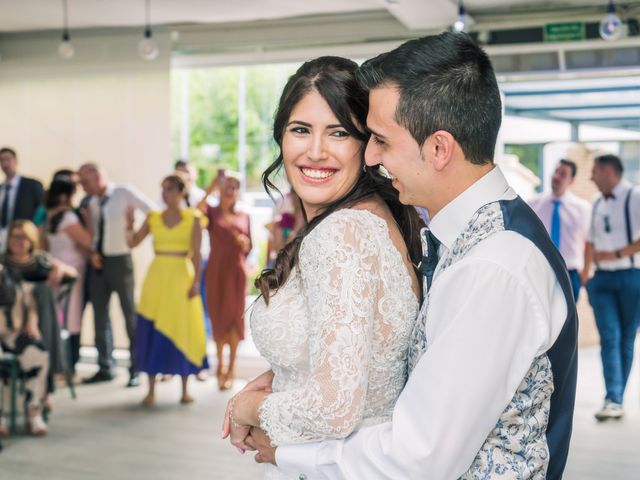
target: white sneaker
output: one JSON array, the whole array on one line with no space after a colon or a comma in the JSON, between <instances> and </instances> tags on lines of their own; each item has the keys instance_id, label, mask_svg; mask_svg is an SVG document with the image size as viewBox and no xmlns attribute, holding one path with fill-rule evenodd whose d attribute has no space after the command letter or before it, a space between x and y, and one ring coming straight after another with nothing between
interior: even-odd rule
<instances>
[{"instance_id":1,"label":"white sneaker","mask_svg":"<svg viewBox=\"0 0 640 480\"><path fill-rule=\"evenodd\" d=\"M46 424L43 419L43 418L39 413L29 419L29 425L32 436L42 436L46 435L48 430Z\"/></svg>"},{"instance_id":2,"label":"white sneaker","mask_svg":"<svg viewBox=\"0 0 640 480\"><path fill-rule=\"evenodd\" d=\"M622 405L611 401L610 400L606 400L602 409L595 413L595 418L599 421L604 421L610 419L621 419L624 414Z\"/></svg>"}]
</instances>

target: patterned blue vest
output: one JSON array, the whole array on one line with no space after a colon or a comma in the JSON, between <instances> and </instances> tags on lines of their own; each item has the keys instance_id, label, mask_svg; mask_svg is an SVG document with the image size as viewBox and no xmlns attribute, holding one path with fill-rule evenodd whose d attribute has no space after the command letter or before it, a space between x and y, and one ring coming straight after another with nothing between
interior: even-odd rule
<instances>
[{"instance_id":1,"label":"patterned blue vest","mask_svg":"<svg viewBox=\"0 0 640 480\"><path fill-rule=\"evenodd\" d=\"M478 453L473 463L461 479L520 479L537 478L560 479L566 464L571 434L577 375L577 333L578 321L571 285L564 261L552 242L544 226L537 216L519 196L512 200L505 200L487 204L478 210L465 229L453 243L447 256L442 259L438 267L441 272L464 257L474 246L495 233L506 230L516 232L530 240L544 255L555 273L564 294L567 305L567 319L556 341L549 350L535 359L512 399ZM413 368L428 346L425 329L429 298L427 292L413 335L412 347L409 352L409 370Z\"/></svg>"},{"instance_id":2,"label":"patterned blue vest","mask_svg":"<svg viewBox=\"0 0 640 480\"><path fill-rule=\"evenodd\" d=\"M556 341L547 352L553 375L554 390L552 395L546 436L550 455L546 478L553 480L561 478L566 464L571 436L577 377L577 348L578 318L569 277L564 260L553 244L544 226L537 216L521 198L517 197L513 200L500 202L505 229L519 233L530 240L543 254L554 271L562 289L568 306L567 319Z\"/></svg>"}]
</instances>

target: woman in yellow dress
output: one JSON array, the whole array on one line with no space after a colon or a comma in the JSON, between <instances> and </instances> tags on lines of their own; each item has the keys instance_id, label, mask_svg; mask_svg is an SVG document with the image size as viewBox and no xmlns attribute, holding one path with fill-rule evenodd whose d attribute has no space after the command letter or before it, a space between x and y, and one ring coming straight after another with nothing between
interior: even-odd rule
<instances>
[{"instance_id":1,"label":"woman in yellow dress","mask_svg":"<svg viewBox=\"0 0 640 480\"><path fill-rule=\"evenodd\" d=\"M162 196L167 208L163 211L151 211L138 232L133 231L134 211L127 212L127 238L131 248L137 245L150 233L153 237L155 256L144 282L137 312L136 359L138 370L148 374L149 391L142 403L147 406L154 405L156 374L174 374L182 376L182 392L181 403L186 404L194 402L187 389L188 377L208 368L202 302L199 294L200 272L200 247L202 231L202 215L199 210L182 207L187 193L185 181L177 173L166 177L162 183Z\"/></svg>"}]
</instances>

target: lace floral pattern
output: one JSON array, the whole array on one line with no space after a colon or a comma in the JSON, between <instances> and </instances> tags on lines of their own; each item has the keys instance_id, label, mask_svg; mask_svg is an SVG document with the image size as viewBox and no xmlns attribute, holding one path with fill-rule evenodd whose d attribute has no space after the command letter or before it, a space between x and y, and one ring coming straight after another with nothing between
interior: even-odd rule
<instances>
[{"instance_id":1,"label":"lace floral pattern","mask_svg":"<svg viewBox=\"0 0 640 480\"><path fill-rule=\"evenodd\" d=\"M268 307L260 298L252 310L251 323L254 342L262 355L269 361L274 372L273 392L263 403L259 413L261 425L276 445L345 437L363 424L379 423L390 418L394 404L406 381L407 376L406 359L409 340L418 310L418 301L412 291L411 279L400 254L391 242L386 222L369 211L344 209L329 216L304 239L299 254L299 262L285 284L271 298Z\"/></svg>"},{"instance_id":2,"label":"lace floral pattern","mask_svg":"<svg viewBox=\"0 0 640 480\"><path fill-rule=\"evenodd\" d=\"M549 457L546 435L550 406L550 400L553 389L553 376L549 359L545 354L535 359L512 399L501 415L496 425L481 448L469 470L460 478L466 480L495 479L538 479L545 478ZM438 267L439 274L466 255L473 247L488 237L505 229L501 208L499 202L493 202L479 209L469 223L467 227L454 242L448 254L442 258ZM425 330L428 302L428 296L423 304L412 335L409 371L411 371L428 346Z\"/></svg>"}]
</instances>

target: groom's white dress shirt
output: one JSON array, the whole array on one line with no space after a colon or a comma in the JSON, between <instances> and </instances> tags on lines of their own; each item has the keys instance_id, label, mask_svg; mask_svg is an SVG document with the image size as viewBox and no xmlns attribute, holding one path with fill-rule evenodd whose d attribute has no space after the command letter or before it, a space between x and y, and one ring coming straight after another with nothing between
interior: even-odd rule
<instances>
[{"instance_id":1,"label":"groom's white dress shirt","mask_svg":"<svg viewBox=\"0 0 640 480\"><path fill-rule=\"evenodd\" d=\"M458 478L468 471L503 413L510 406L525 377L556 341L567 317L567 303L553 270L540 250L527 238L512 231L498 231L471 248L463 257L443 269L447 256L455 253L460 237L478 210L489 203L517 197L497 166L450 203L433 218L429 227L441 244L440 259L429 294L417 322L423 322L428 348L420 358L395 406L392 421L361 429L346 439L278 447L275 459L280 468L306 479L425 479L442 480Z\"/></svg>"}]
</instances>

